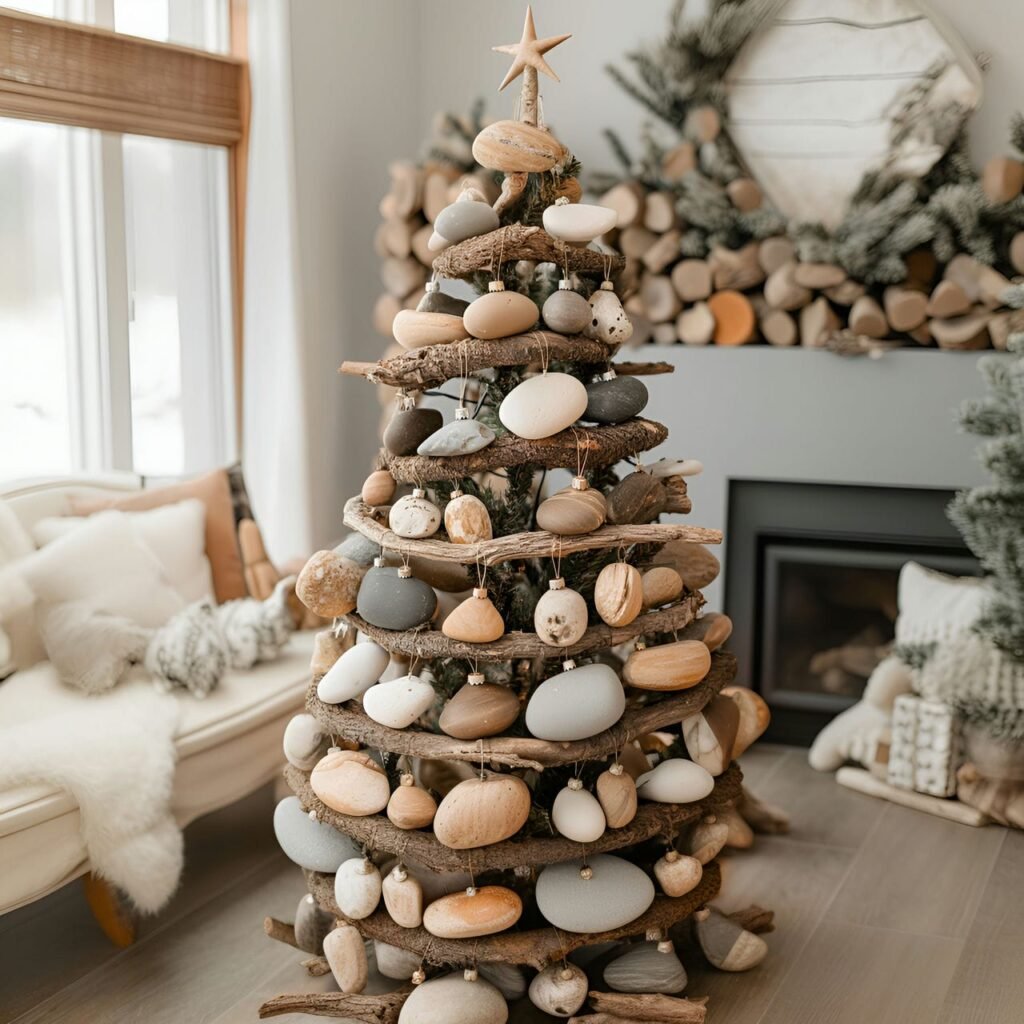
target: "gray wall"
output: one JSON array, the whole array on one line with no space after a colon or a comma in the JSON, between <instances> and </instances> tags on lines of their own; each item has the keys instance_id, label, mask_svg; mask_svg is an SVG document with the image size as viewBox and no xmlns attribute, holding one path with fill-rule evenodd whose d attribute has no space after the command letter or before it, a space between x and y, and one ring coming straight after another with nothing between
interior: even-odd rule
<instances>
[{"instance_id":1,"label":"gray wall","mask_svg":"<svg viewBox=\"0 0 1024 1024\"><path fill-rule=\"evenodd\" d=\"M437 110L463 111L478 96L485 96L493 116L511 116L518 87L496 93L507 62L489 47L519 39L525 6L478 0L292 0L291 17L297 177L305 310L314 358L324 365L318 408L340 410L323 417L322 471L338 478L337 499L356 491L373 452L378 411L371 387L333 374L341 359L372 359L383 347L369 320L379 281L372 243L388 160L416 155ZM763 350L672 352L684 373L655 382L652 411L671 425L673 450L704 457L709 474L695 485L695 521L719 526L724 512L724 476L768 474L768 466L795 477L827 479L834 449L850 457L851 479L954 485L973 477L967 441L955 437L948 413L957 398L975 387L972 357L909 352L877 362L843 362L821 354ZM601 129L614 125L628 141L638 138L644 113L609 80L602 67L662 31L671 0L534 0L539 34L574 33L550 58L563 82L543 82L545 114L556 131L590 169L612 167ZM941 0L931 6L951 19L972 49L991 54L984 108L972 121L972 142L977 160L1004 149L1008 119L1022 90L1017 44L1024 35L1024 4L992 0L971 5ZM337 533L339 508L324 510L322 541ZM902 424L921 444L910 447L904 430L889 434L881 424ZM929 411L922 425L922 395Z\"/></svg>"}]
</instances>

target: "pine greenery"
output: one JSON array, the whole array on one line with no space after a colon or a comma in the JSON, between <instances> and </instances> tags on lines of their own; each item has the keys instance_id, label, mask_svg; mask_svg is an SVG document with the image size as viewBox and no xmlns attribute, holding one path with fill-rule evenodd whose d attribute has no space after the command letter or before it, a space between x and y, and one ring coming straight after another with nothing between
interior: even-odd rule
<instances>
[{"instance_id":1,"label":"pine greenery","mask_svg":"<svg viewBox=\"0 0 1024 1024\"><path fill-rule=\"evenodd\" d=\"M1012 334L1008 342L1013 358L989 354L978 362L989 389L984 397L966 402L959 419L964 430L984 438L978 452L983 464L992 477L991 483L958 493L948 513L989 576L993 596L976 627L978 632L1015 661L1024 663L1024 332ZM1016 309L1024 308L1024 286L1018 285L1009 289L1004 299Z\"/></svg>"}]
</instances>

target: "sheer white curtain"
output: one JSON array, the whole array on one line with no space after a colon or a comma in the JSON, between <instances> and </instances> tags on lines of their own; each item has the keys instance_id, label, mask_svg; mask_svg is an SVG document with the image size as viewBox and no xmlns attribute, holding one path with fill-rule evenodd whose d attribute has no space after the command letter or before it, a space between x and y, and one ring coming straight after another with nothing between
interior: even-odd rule
<instances>
[{"instance_id":1,"label":"sheer white curtain","mask_svg":"<svg viewBox=\"0 0 1024 1024\"><path fill-rule=\"evenodd\" d=\"M272 557L278 562L335 541L342 532L341 513L345 497L357 492L376 450L379 409L372 386L334 373L342 360L378 359L386 343L372 328L371 309L381 286L373 236L379 222L377 203L388 187L387 166L392 160L416 155L431 126L419 122L416 100L419 73L418 6L395 0L354 3L335 0L262 0L249 6L253 98L246 239L244 461L255 510Z\"/></svg>"},{"instance_id":2,"label":"sheer white curtain","mask_svg":"<svg viewBox=\"0 0 1024 1024\"><path fill-rule=\"evenodd\" d=\"M313 548L312 492L308 454L310 425L302 411L306 408L303 349L303 313L300 297L289 0L263 0L249 6L249 37L252 104L246 225L244 328L244 468L251 497L269 552L280 561Z\"/></svg>"}]
</instances>

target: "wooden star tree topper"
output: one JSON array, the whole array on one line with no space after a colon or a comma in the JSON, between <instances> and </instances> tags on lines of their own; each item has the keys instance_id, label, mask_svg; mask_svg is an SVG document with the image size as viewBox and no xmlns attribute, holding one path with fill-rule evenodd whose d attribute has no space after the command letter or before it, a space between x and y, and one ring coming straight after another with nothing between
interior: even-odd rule
<instances>
[{"instance_id":1,"label":"wooden star tree topper","mask_svg":"<svg viewBox=\"0 0 1024 1024\"><path fill-rule=\"evenodd\" d=\"M513 55L514 60L499 88L500 92L519 76L523 75L520 120L533 125L538 125L538 70L559 82L558 76L544 58L545 54L572 36L567 34L538 39L533 18L532 7L528 6L521 40L517 43L491 47L494 51Z\"/></svg>"}]
</instances>

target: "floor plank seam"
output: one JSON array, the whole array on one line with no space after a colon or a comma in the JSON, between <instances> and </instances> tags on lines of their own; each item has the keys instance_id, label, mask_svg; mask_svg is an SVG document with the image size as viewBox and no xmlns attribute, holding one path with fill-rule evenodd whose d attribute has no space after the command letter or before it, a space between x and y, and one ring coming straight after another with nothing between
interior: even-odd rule
<instances>
[{"instance_id":1,"label":"floor plank seam","mask_svg":"<svg viewBox=\"0 0 1024 1024\"><path fill-rule=\"evenodd\" d=\"M180 915L169 918L142 936L130 946L116 951L109 958L55 991L11 1020L6 1024L19 1024L60 998L91 979L97 972L114 968L127 957L141 955L155 939L195 914L205 909L217 900L232 893L245 884L255 875L264 870L272 863L284 856L279 850L274 850L265 858L237 877L207 899Z\"/></svg>"}]
</instances>

